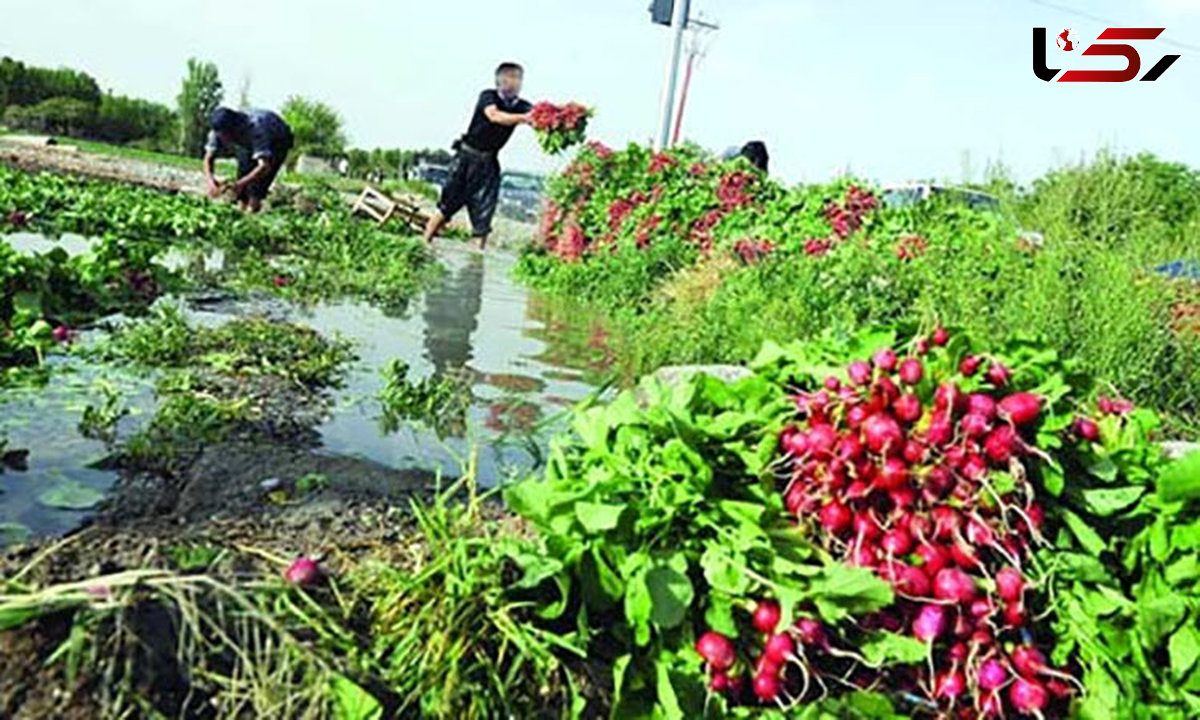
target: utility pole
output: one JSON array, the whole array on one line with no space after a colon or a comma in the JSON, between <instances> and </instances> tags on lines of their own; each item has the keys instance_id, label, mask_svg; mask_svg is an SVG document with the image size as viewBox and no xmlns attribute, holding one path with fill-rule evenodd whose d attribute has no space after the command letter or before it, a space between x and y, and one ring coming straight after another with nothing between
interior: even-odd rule
<instances>
[{"instance_id":1,"label":"utility pole","mask_svg":"<svg viewBox=\"0 0 1200 720\"><path fill-rule=\"evenodd\" d=\"M706 36L721 29L718 24L701 19L689 19L687 28L691 33L688 51L687 64L675 118L673 135L671 141L671 146L677 145L681 137L682 125L694 69L696 63L705 56Z\"/></svg>"},{"instance_id":2,"label":"utility pole","mask_svg":"<svg viewBox=\"0 0 1200 720\"><path fill-rule=\"evenodd\" d=\"M661 151L668 147L671 135L671 123L674 110L679 61L682 49L683 37L688 21L690 0L674 0L671 28L671 48L665 73L664 88L660 113L659 131L655 139L655 151Z\"/></svg>"}]
</instances>

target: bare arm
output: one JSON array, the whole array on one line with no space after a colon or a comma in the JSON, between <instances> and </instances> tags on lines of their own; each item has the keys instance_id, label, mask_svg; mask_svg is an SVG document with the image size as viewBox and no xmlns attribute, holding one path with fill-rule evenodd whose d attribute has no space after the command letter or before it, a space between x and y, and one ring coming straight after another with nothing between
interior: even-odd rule
<instances>
[{"instance_id":1,"label":"bare arm","mask_svg":"<svg viewBox=\"0 0 1200 720\"><path fill-rule=\"evenodd\" d=\"M510 113L502 111L495 104L484 107L484 114L488 120L496 124L510 126L516 126L528 122L528 114L522 114Z\"/></svg>"},{"instance_id":2,"label":"bare arm","mask_svg":"<svg viewBox=\"0 0 1200 720\"><path fill-rule=\"evenodd\" d=\"M211 152L206 152L203 161L203 169L205 177L207 181L210 195L214 196L218 193L220 184L216 178L214 172L214 154Z\"/></svg>"},{"instance_id":3,"label":"bare arm","mask_svg":"<svg viewBox=\"0 0 1200 720\"><path fill-rule=\"evenodd\" d=\"M255 167L246 175L239 179L235 185L235 190L239 192L243 190L264 174L272 161L271 157L257 157Z\"/></svg>"}]
</instances>

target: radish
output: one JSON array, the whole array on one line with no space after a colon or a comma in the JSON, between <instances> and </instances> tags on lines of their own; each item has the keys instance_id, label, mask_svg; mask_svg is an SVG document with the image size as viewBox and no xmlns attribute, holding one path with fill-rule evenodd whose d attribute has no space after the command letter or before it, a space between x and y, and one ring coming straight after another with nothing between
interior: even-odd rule
<instances>
[{"instance_id":1,"label":"radish","mask_svg":"<svg viewBox=\"0 0 1200 720\"><path fill-rule=\"evenodd\" d=\"M972 617L979 619L986 618L992 615L995 611L995 607L989 598L978 598L970 603L969 611Z\"/></svg>"},{"instance_id":2,"label":"radish","mask_svg":"<svg viewBox=\"0 0 1200 720\"><path fill-rule=\"evenodd\" d=\"M781 610L779 604L772 600L762 600L757 604L752 617L752 622L755 628L760 632L766 634L773 633L778 625L781 615Z\"/></svg>"},{"instance_id":3,"label":"radish","mask_svg":"<svg viewBox=\"0 0 1200 720\"><path fill-rule=\"evenodd\" d=\"M853 526L855 536L860 539L873 540L879 537L882 532L878 524L872 516L868 513L860 513L854 517Z\"/></svg>"},{"instance_id":4,"label":"radish","mask_svg":"<svg viewBox=\"0 0 1200 720\"><path fill-rule=\"evenodd\" d=\"M953 561L958 567L970 570L976 570L980 568L981 564L973 549L961 541L955 541L950 546L950 553Z\"/></svg>"},{"instance_id":5,"label":"radish","mask_svg":"<svg viewBox=\"0 0 1200 720\"><path fill-rule=\"evenodd\" d=\"M882 454L890 450L901 450L904 439L903 433L899 425L893 417L885 413L876 413L868 418L863 424L863 434L868 448L873 452Z\"/></svg>"},{"instance_id":6,"label":"radish","mask_svg":"<svg viewBox=\"0 0 1200 720\"><path fill-rule=\"evenodd\" d=\"M1024 580L1019 570L1011 567L1005 567L996 573L995 578L996 590L999 597L1006 602L1016 602L1021 599L1024 589Z\"/></svg>"},{"instance_id":7,"label":"radish","mask_svg":"<svg viewBox=\"0 0 1200 720\"><path fill-rule=\"evenodd\" d=\"M925 643L931 643L944 633L946 626L946 612L943 606L935 604L928 604L923 606L913 621L912 626L913 636Z\"/></svg>"},{"instance_id":8,"label":"radish","mask_svg":"<svg viewBox=\"0 0 1200 720\"><path fill-rule=\"evenodd\" d=\"M764 646L763 657L769 661L781 666L791 659L794 653L794 645L791 636L785 633L772 634L767 640Z\"/></svg>"},{"instance_id":9,"label":"radish","mask_svg":"<svg viewBox=\"0 0 1200 720\"><path fill-rule=\"evenodd\" d=\"M1020 627L1026 624L1028 617L1026 609L1022 601L1019 600L1014 602L1010 602L1006 604L1003 613L1005 621L1010 627Z\"/></svg>"},{"instance_id":10,"label":"radish","mask_svg":"<svg viewBox=\"0 0 1200 720\"><path fill-rule=\"evenodd\" d=\"M925 460L927 453L925 446L918 440L910 438L905 444L902 455L903 459L911 464L919 464Z\"/></svg>"},{"instance_id":11,"label":"radish","mask_svg":"<svg viewBox=\"0 0 1200 720\"><path fill-rule=\"evenodd\" d=\"M718 671L713 673L709 683L710 690L716 693L722 693L727 691L731 685L728 676L723 671Z\"/></svg>"},{"instance_id":12,"label":"radish","mask_svg":"<svg viewBox=\"0 0 1200 720\"><path fill-rule=\"evenodd\" d=\"M863 456L864 448L863 444L860 438L857 434L846 434L839 439L835 449L836 454L838 458L848 461L853 461L857 460Z\"/></svg>"},{"instance_id":13,"label":"radish","mask_svg":"<svg viewBox=\"0 0 1200 720\"><path fill-rule=\"evenodd\" d=\"M897 561L884 564L880 571L881 576L890 583L898 594L910 597L927 597L930 592L930 579L922 569Z\"/></svg>"},{"instance_id":14,"label":"radish","mask_svg":"<svg viewBox=\"0 0 1200 720\"><path fill-rule=\"evenodd\" d=\"M882 401L884 405L890 404L899 398L901 394L898 386L888 376L881 376L875 382L872 389L875 397Z\"/></svg>"},{"instance_id":15,"label":"radish","mask_svg":"<svg viewBox=\"0 0 1200 720\"><path fill-rule=\"evenodd\" d=\"M954 487L955 481L952 471L944 465L937 465L929 469L924 478L924 489L926 490L936 498L942 498L949 494Z\"/></svg>"},{"instance_id":16,"label":"radish","mask_svg":"<svg viewBox=\"0 0 1200 720\"><path fill-rule=\"evenodd\" d=\"M955 700L965 692L966 688L966 681L963 673L956 671L947 671L939 676L936 683L935 696L940 699L944 699Z\"/></svg>"},{"instance_id":17,"label":"radish","mask_svg":"<svg viewBox=\"0 0 1200 720\"><path fill-rule=\"evenodd\" d=\"M898 358L894 350L890 348L884 348L873 354L872 361L875 366L886 372L891 372L896 369Z\"/></svg>"},{"instance_id":18,"label":"radish","mask_svg":"<svg viewBox=\"0 0 1200 720\"><path fill-rule=\"evenodd\" d=\"M1036 420L1040 414L1041 402L1038 397L1030 393L1019 392L1011 394L1003 398L998 405L998 413L1000 417L1009 421L1018 426L1025 426Z\"/></svg>"},{"instance_id":19,"label":"radish","mask_svg":"<svg viewBox=\"0 0 1200 720\"><path fill-rule=\"evenodd\" d=\"M1008 679L1008 672L1002 663L994 658L989 658L982 663L979 667L977 675L977 683L980 688L984 690L993 690L1002 686Z\"/></svg>"},{"instance_id":20,"label":"radish","mask_svg":"<svg viewBox=\"0 0 1200 720\"><path fill-rule=\"evenodd\" d=\"M990 459L999 464L1007 464L1018 451L1018 436L1012 426L1002 425L993 430L986 438L983 443L984 451Z\"/></svg>"},{"instance_id":21,"label":"radish","mask_svg":"<svg viewBox=\"0 0 1200 720\"><path fill-rule=\"evenodd\" d=\"M966 457L961 468L962 474L967 478L971 480L979 480L985 477L988 472L987 462L979 455L975 453L969 453Z\"/></svg>"},{"instance_id":22,"label":"radish","mask_svg":"<svg viewBox=\"0 0 1200 720\"><path fill-rule=\"evenodd\" d=\"M1043 673L1047 668L1044 654L1035 647L1028 645L1022 645L1015 648L1010 655L1013 666L1017 673L1025 678L1034 679Z\"/></svg>"},{"instance_id":23,"label":"radish","mask_svg":"<svg viewBox=\"0 0 1200 720\"><path fill-rule=\"evenodd\" d=\"M932 578L950 562L950 553L940 546L926 542L918 545L915 550L916 555L923 561L921 567L928 577Z\"/></svg>"},{"instance_id":24,"label":"radish","mask_svg":"<svg viewBox=\"0 0 1200 720\"><path fill-rule=\"evenodd\" d=\"M872 568L878 565L878 550L873 544L867 543L861 543L857 547L853 547L844 561L851 566L863 568Z\"/></svg>"},{"instance_id":25,"label":"radish","mask_svg":"<svg viewBox=\"0 0 1200 720\"><path fill-rule=\"evenodd\" d=\"M914 358L910 358L903 361L899 367L899 375L901 382L910 385L916 385L921 381L924 375L924 367L921 361Z\"/></svg>"},{"instance_id":26,"label":"radish","mask_svg":"<svg viewBox=\"0 0 1200 720\"><path fill-rule=\"evenodd\" d=\"M317 582L321 575L321 571L316 561L306 557L298 557L286 569L284 573L285 580L291 584L303 587L311 585Z\"/></svg>"},{"instance_id":27,"label":"radish","mask_svg":"<svg viewBox=\"0 0 1200 720\"><path fill-rule=\"evenodd\" d=\"M785 497L785 506L789 513L797 514L806 499L805 488L799 483L795 483L789 489Z\"/></svg>"},{"instance_id":28,"label":"radish","mask_svg":"<svg viewBox=\"0 0 1200 720\"><path fill-rule=\"evenodd\" d=\"M1097 442L1100 438L1100 430L1098 424L1094 421L1088 418L1077 418L1074 423L1074 429L1076 434L1085 440L1092 442Z\"/></svg>"},{"instance_id":29,"label":"radish","mask_svg":"<svg viewBox=\"0 0 1200 720\"><path fill-rule=\"evenodd\" d=\"M824 458L830 455L837 441L837 433L831 425L820 423L810 428L807 437L807 448L815 457Z\"/></svg>"},{"instance_id":30,"label":"radish","mask_svg":"<svg viewBox=\"0 0 1200 720\"><path fill-rule=\"evenodd\" d=\"M796 458L802 457L808 452L809 442L807 434L795 426L790 426L783 431L781 438L781 446L784 452L789 455Z\"/></svg>"},{"instance_id":31,"label":"radish","mask_svg":"<svg viewBox=\"0 0 1200 720\"><path fill-rule=\"evenodd\" d=\"M963 417L959 427L968 438L978 438L983 436L989 431L991 423L985 416L974 413L969 413Z\"/></svg>"},{"instance_id":32,"label":"radish","mask_svg":"<svg viewBox=\"0 0 1200 720\"><path fill-rule=\"evenodd\" d=\"M1044 687L1036 682L1032 682L1024 678L1017 678L1010 687L1008 696L1015 710L1022 714L1038 714L1047 705L1047 693Z\"/></svg>"},{"instance_id":33,"label":"radish","mask_svg":"<svg viewBox=\"0 0 1200 720\"><path fill-rule=\"evenodd\" d=\"M977 371L981 362L979 358L975 356L968 355L960 362L959 369L961 374L966 377L973 376Z\"/></svg>"},{"instance_id":34,"label":"radish","mask_svg":"<svg viewBox=\"0 0 1200 720\"><path fill-rule=\"evenodd\" d=\"M947 657L953 664L960 664L966 661L970 653L968 646L962 642L955 642L946 652ZM958 620L960 623L962 619L960 614ZM956 632L955 635L960 634Z\"/></svg>"},{"instance_id":35,"label":"radish","mask_svg":"<svg viewBox=\"0 0 1200 720\"><path fill-rule=\"evenodd\" d=\"M696 651L709 665L713 669L717 671L726 671L736 662L736 652L732 641L727 637L714 631L706 631L697 641L695 647Z\"/></svg>"},{"instance_id":36,"label":"radish","mask_svg":"<svg viewBox=\"0 0 1200 720\"><path fill-rule=\"evenodd\" d=\"M800 641L806 646L820 648L824 648L828 643L824 627L820 622L812 618L798 618L794 626L800 637Z\"/></svg>"},{"instance_id":37,"label":"radish","mask_svg":"<svg viewBox=\"0 0 1200 720\"><path fill-rule=\"evenodd\" d=\"M930 344L928 340L922 338L917 341L915 350L918 355L922 356L927 355L930 349Z\"/></svg>"},{"instance_id":38,"label":"radish","mask_svg":"<svg viewBox=\"0 0 1200 720\"><path fill-rule=\"evenodd\" d=\"M884 462L875 478L875 486L883 490L893 490L903 487L908 479L908 465L898 458L887 458Z\"/></svg>"},{"instance_id":39,"label":"radish","mask_svg":"<svg viewBox=\"0 0 1200 720\"><path fill-rule=\"evenodd\" d=\"M992 362L989 366L986 375L987 380L996 387L1004 387L1008 382L1011 376L1011 371L1001 363L997 362Z\"/></svg>"},{"instance_id":40,"label":"radish","mask_svg":"<svg viewBox=\"0 0 1200 720\"><path fill-rule=\"evenodd\" d=\"M772 674L760 672L753 677L752 688L755 696L764 702L770 702L775 700L778 696L781 689L781 685L779 679L776 674Z\"/></svg>"},{"instance_id":41,"label":"radish","mask_svg":"<svg viewBox=\"0 0 1200 720\"><path fill-rule=\"evenodd\" d=\"M948 342L950 338L949 332L943 327L938 327L933 331L931 338L934 345L940 347L944 347Z\"/></svg>"},{"instance_id":42,"label":"radish","mask_svg":"<svg viewBox=\"0 0 1200 720\"><path fill-rule=\"evenodd\" d=\"M965 401L961 391L955 383L947 382L939 386L935 393L935 408L942 411L949 415L963 408Z\"/></svg>"},{"instance_id":43,"label":"radish","mask_svg":"<svg viewBox=\"0 0 1200 720\"><path fill-rule=\"evenodd\" d=\"M946 446L953 438L953 427L948 415L940 412L933 415L925 436L927 441L931 446L938 447Z\"/></svg>"},{"instance_id":44,"label":"radish","mask_svg":"<svg viewBox=\"0 0 1200 720\"><path fill-rule=\"evenodd\" d=\"M940 600L962 603L969 603L976 597L976 589L974 580L960 569L947 567L938 572L933 581L933 587L934 597Z\"/></svg>"},{"instance_id":45,"label":"radish","mask_svg":"<svg viewBox=\"0 0 1200 720\"><path fill-rule=\"evenodd\" d=\"M69 341L72 335L70 328L65 325L58 325L53 328L52 332L52 336L55 341L61 343L65 343Z\"/></svg>"},{"instance_id":46,"label":"radish","mask_svg":"<svg viewBox=\"0 0 1200 720\"><path fill-rule=\"evenodd\" d=\"M836 500L831 500L822 507L819 512L819 521L823 529L831 535L836 535L840 534L850 527L853 517L847 506Z\"/></svg>"},{"instance_id":47,"label":"radish","mask_svg":"<svg viewBox=\"0 0 1200 720\"><path fill-rule=\"evenodd\" d=\"M847 409L846 416L846 424L851 429L858 429L871 413L871 409L864 405L856 405Z\"/></svg>"},{"instance_id":48,"label":"radish","mask_svg":"<svg viewBox=\"0 0 1200 720\"><path fill-rule=\"evenodd\" d=\"M905 423L910 424L915 422L921 417L923 410L920 400L915 394L910 393L900 396L893 404L893 410L897 419Z\"/></svg>"},{"instance_id":49,"label":"radish","mask_svg":"<svg viewBox=\"0 0 1200 720\"><path fill-rule=\"evenodd\" d=\"M868 363L861 361L854 361L849 364L847 370L848 377L853 384L860 386L865 386L870 383L872 375L872 368Z\"/></svg>"},{"instance_id":50,"label":"radish","mask_svg":"<svg viewBox=\"0 0 1200 720\"><path fill-rule=\"evenodd\" d=\"M967 398L967 406L968 412L980 415L989 420L995 417L996 411L996 402L990 395L983 393L971 393Z\"/></svg>"},{"instance_id":51,"label":"radish","mask_svg":"<svg viewBox=\"0 0 1200 720\"><path fill-rule=\"evenodd\" d=\"M905 555L912 550L912 539L908 531L901 528L895 528L884 534L880 542L880 546L883 551L891 556L895 557Z\"/></svg>"},{"instance_id":52,"label":"radish","mask_svg":"<svg viewBox=\"0 0 1200 720\"><path fill-rule=\"evenodd\" d=\"M931 512L934 524L934 534L937 539L944 540L949 540L958 536L963 523L962 515L950 506L936 506Z\"/></svg>"},{"instance_id":53,"label":"radish","mask_svg":"<svg viewBox=\"0 0 1200 720\"><path fill-rule=\"evenodd\" d=\"M836 377L830 376L825 379L824 384L826 388L831 391L836 392L841 389L841 381Z\"/></svg>"}]
</instances>

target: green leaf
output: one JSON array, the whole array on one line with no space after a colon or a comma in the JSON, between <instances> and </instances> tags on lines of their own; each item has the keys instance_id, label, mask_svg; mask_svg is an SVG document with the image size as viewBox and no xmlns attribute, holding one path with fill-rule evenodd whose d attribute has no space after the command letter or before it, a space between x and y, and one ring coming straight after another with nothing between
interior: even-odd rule
<instances>
[{"instance_id":1,"label":"green leaf","mask_svg":"<svg viewBox=\"0 0 1200 720\"><path fill-rule=\"evenodd\" d=\"M867 569L832 565L823 569L821 574L813 579L809 591L822 617L827 621L836 622L850 616L873 612L891 604L894 596L892 586Z\"/></svg>"},{"instance_id":2,"label":"green leaf","mask_svg":"<svg viewBox=\"0 0 1200 720\"><path fill-rule=\"evenodd\" d=\"M1068 510L1063 510L1063 516L1066 524L1083 548L1094 555L1099 555L1107 549L1107 544L1099 534L1089 526L1076 514Z\"/></svg>"},{"instance_id":3,"label":"green leaf","mask_svg":"<svg viewBox=\"0 0 1200 720\"><path fill-rule=\"evenodd\" d=\"M1090 474L1106 482L1113 482L1118 476L1118 469L1115 463L1107 456L1097 456L1087 465L1087 469Z\"/></svg>"},{"instance_id":4,"label":"green leaf","mask_svg":"<svg viewBox=\"0 0 1200 720\"><path fill-rule=\"evenodd\" d=\"M1200 452L1193 452L1169 464L1162 472L1158 480L1158 491L1164 500L1170 502L1184 500L1194 500L1200 497Z\"/></svg>"},{"instance_id":5,"label":"green leaf","mask_svg":"<svg viewBox=\"0 0 1200 720\"><path fill-rule=\"evenodd\" d=\"M1181 598L1173 596L1161 596L1139 602L1137 622L1143 646L1150 650L1158 647L1162 640L1180 624L1187 612L1187 605Z\"/></svg>"},{"instance_id":6,"label":"green leaf","mask_svg":"<svg viewBox=\"0 0 1200 720\"><path fill-rule=\"evenodd\" d=\"M930 647L915 638L888 632L874 632L868 634L859 649L869 665L873 667L880 667L886 663L916 664L925 660L931 652Z\"/></svg>"},{"instance_id":7,"label":"green leaf","mask_svg":"<svg viewBox=\"0 0 1200 720\"><path fill-rule=\"evenodd\" d=\"M103 497L102 493L75 480L63 480L40 493L37 498L40 503L49 507L73 510L84 510L94 507Z\"/></svg>"},{"instance_id":8,"label":"green leaf","mask_svg":"<svg viewBox=\"0 0 1200 720\"><path fill-rule=\"evenodd\" d=\"M1200 634L1193 626L1184 626L1174 633L1169 640L1168 647L1172 672L1177 681L1184 678L1200 657Z\"/></svg>"},{"instance_id":9,"label":"green leaf","mask_svg":"<svg viewBox=\"0 0 1200 720\"><path fill-rule=\"evenodd\" d=\"M700 558L700 562L705 579L713 589L733 595L741 595L749 589L750 580L738 565L744 563L744 558L739 557L737 562L722 545L713 544L708 547Z\"/></svg>"},{"instance_id":10,"label":"green leaf","mask_svg":"<svg viewBox=\"0 0 1200 720\"><path fill-rule=\"evenodd\" d=\"M344 676L338 674L333 676L332 687L335 704L335 717L339 720L379 720L383 714L382 706L376 699L361 687Z\"/></svg>"},{"instance_id":11,"label":"green leaf","mask_svg":"<svg viewBox=\"0 0 1200 720\"><path fill-rule=\"evenodd\" d=\"M575 505L575 513L578 520L589 533L598 533L613 529L618 525L621 515L625 508L624 506L588 502L580 502Z\"/></svg>"},{"instance_id":12,"label":"green leaf","mask_svg":"<svg viewBox=\"0 0 1200 720\"><path fill-rule=\"evenodd\" d=\"M684 714L679 704L678 698L670 678L669 667L661 656L656 661L656 673L657 681L656 686L659 706L663 712L663 717L669 720L683 720Z\"/></svg>"},{"instance_id":13,"label":"green leaf","mask_svg":"<svg viewBox=\"0 0 1200 720\"><path fill-rule=\"evenodd\" d=\"M645 581L652 603L651 621L660 628L667 629L678 626L685 617L694 597L694 588L686 575L673 568L665 566L658 566L647 573Z\"/></svg>"},{"instance_id":14,"label":"green leaf","mask_svg":"<svg viewBox=\"0 0 1200 720\"><path fill-rule=\"evenodd\" d=\"M1138 501L1146 491L1146 487L1136 486L1129 486L1120 488L1089 489L1082 492L1084 500L1091 512L1102 517L1110 516L1127 508Z\"/></svg>"},{"instance_id":15,"label":"green leaf","mask_svg":"<svg viewBox=\"0 0 1200 720\"><path fill-rule=\"evenodd\" d=\"M709 603L705 612L704 621L707 628L731 637L737 637L739 630L734 618L732 597L715 591L709 594Z\"/></svg>"}]
</instances>

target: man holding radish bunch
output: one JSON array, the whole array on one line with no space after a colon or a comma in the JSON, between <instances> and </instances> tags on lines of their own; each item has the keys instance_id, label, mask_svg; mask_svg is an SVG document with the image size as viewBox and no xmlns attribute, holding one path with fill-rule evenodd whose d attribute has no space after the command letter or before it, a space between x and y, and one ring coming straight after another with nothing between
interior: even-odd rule
<instances>
[{"instance_id":1,"label":"man holding radish bunch","mask_svg":"<svg viewBox=\"0 0 1200 720\"><path fill-rule=\"evenodd\" d=\"M429 220L423 237L429 243L452 217L465 206L469 213L474 236L478 238L480 250L485 248L498 200L501 178L498 153L507 143L517 125L528 123L532 105L519 97L523 81L523 67L507 61L498 67L495 74L496 87L480 94L466 133L453 144L456 154L451 166L450 176L443 188L437 210Z\"/></svg>"}]
</instances>

